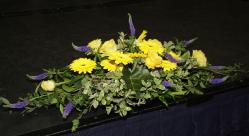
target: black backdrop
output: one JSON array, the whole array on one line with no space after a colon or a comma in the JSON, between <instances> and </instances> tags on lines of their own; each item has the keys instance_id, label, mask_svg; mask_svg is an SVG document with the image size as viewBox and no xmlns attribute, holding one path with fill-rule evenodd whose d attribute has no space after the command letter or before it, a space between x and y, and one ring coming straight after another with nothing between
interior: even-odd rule
<instances>
[{"instance_id":1,"label":"black backdrop","mask_svg":"<svg viewBox=\"0 0 249 136\"><path fill-rule=\"evenodd\" d=\"M13 1L2 0L0 3L0 67L0 95L8 98L15 102L19 96L25 96L26 93L32 92L33 85L25 79L25 74L36 74L40 72L42 68L61 67L69 63L74 59L80 56L80 53L74 51L71 47L71 41L80 44L84 44L96 38L101 38L107 40L113 37L117 37L117 32L123 31L128 33L128 18L127 13L131 12L137 31L137 35L144 29L149 31L148 38L159 38L160 40L189 39L196 37L200 37L193 46L193 48L201 49L205 52L209 62L213 64L228 65L235 63L242 63L244 68L249 68L249 55L248 51L249 41L249 21L248 17L249 9L249 2L245 0L235 0L227 1L223 0L217 1L207 1L191 0L187 1L151 0L141 1L143 0L126 0L84 1L74 0L68 1L64 0L50 1L43 0L31 1L32 0L23 1L11 0ZM67 122L62 120L58 111L51 109L38 112L22 117L19 112L14 111L10 116L8 112L1 108L0 111L0 132L7 135L13 135L49 127Z\"/></svg>"}]
</instances>

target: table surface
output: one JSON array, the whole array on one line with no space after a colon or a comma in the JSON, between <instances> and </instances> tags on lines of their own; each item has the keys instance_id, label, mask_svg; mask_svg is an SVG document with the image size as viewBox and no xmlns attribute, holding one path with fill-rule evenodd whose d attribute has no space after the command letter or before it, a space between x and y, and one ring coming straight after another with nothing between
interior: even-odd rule
<instances>
[{"instance_id":1,"label":"table surface","mask_svg":"<svg viewBox=\"0 0 249 136\"><path fill-rule=\"evenodd\" d=\"M193 44L193 48L201 49L205 52L209 62L215 65L230 65L236 63L241 63L245 69L249 69L249 55L248 51L249 41L249 20L248 16L249 10L249 2L246 0L235 0L227 1L223 0L217 1L206 1L192 0L188 1L150 0L142 1L137 0L133 2L118 0L99 5L86 3L89 6L85 6L80 1L72 0L72 3L62 5L54 5L42 6L43 11L36 7L31 8L33 3L24 4L23 8L17 6L12 4L7 2L0 6L0 38L0 65L1 63L0 72L0 95L8 98L12 101L16 101L19 96L24 96L29 92L33 92L34 86L25 78L25 74L36 74L41 72L41 68L62 67L69 63L74 59L79 57L80 53L74 51L71 46L71 42L78 44L85 44L94 39L99 38L107 40L118 36L117 32L123 31L129 33L127 12L133 14L133 19L138 35L145 29L149 31L148 37L167 41L176 39L185 40L195 37L200 38ZM63 120L59 112L53 108L32 113L22 116L19 111L12 111L11 115L7 110L0 108L0 130L1 134L10 135L22 134L33 131L69 123L69 120ZM6 8L9 4L13 5L9 6L15 8ZM59 10L62 6L64 10ZM66 9L66 5L70 7Z\"/></svg>"}]
</instances>

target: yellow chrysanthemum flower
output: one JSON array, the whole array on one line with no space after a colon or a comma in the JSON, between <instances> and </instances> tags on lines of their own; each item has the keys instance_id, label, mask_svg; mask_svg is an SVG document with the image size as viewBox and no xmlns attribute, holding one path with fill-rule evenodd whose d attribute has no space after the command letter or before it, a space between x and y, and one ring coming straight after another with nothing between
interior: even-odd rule
<instances>
[{"instance_id":1,"label":"yellow chrysanthemum flower","mask_svg":"<svg viewBox=\"0 0 249 136\"><path fill-rule=\"evenodd\" d=\"M155 52L154 51L150 51L148 54L148 55L145 60L145 64L148 68L153 69L157 68L155 67L160 67L162 62L162 58Z\"/></svg>"},{"instance_id":2,"label":"yellow chrysanthemum flower","mask_svg":"<svg viewBox=\"0 0 249 136\"><path fill-rule=\"evenodd\" d=\"M103 68L108 70L109 71L122 71L123 70L123 66L122 65L118 65L113 62L111 61L113 60L102 60L100 64Z\"/></svg>"},{"instance_id":3,"label":"yellow chrysanthemum flower","mask_svg":"<svg viewBox=\"0 0 249 136\"><path fill-rule=\"evenodd\" d=\"M168 71L173 70L177 68L177 64L167 60L163 60L161 66L162 67L164 71Z\"/></svg>"},{"instance_id":4,"label":"yellow chrysanthemum flower","mask_svg":"<svg viewBox=\"0 0 249 136\"><path fill-rule=\"evenodd\" d=\"M143 41L146 36L147 32L148 31L144 30L143 31L138 38L138 41L141 42Z\"/></svg>"},{"instance_id":5,"label":"yellow chrysanthemum flower","mask_svg":"<svg viewBox=\"0 0 249 136\"><path fill-rule=\"evenodd\" d=\"M69 66L69 67L72 71L77 72L80 74L82 73L86 74L88 71L88 73L92 73L92 70L95 69L96 65L96 62L90 59L84 58L80 58L78 59L73 61Z\"/></svg>"},{"instance_id":6,"label":"yellow chrysanthemum flower","mask_svg":"<svg viewBox=\"0 0 249 136\"><path fill-rule=\"evenodd\" d=\"M131 58L143 58L147 56L146 54L140 53L128 53Z\"/></svg>"},{"instance_id":7,"label":"yellow chrysanthemum flower","mask_svg":"<svg viewBox=\"0 0 249 136\"><path fill-rule=\"evenodd\" d=\"M156 39L148 39L150 40L145 41L147 40L143 40L141 43L140 42L138 46L140 50L144 52L146 54L150 51L154 51L158 53L158 54L162 54L164 50L164 49L161 42Z\"/></svg>"},{"instance_id":8,"label":"yellow chrysanthemum flower","mask_svg":"<svg viewBox=\"0 0 249 136\"><path fill-rule=\"evenodd\" d=\"M207 65L207 59L204 53L200 50L193 50L192 57L193 58L195 58L196 59L199 66L202 67L206 67Z\"/></svg>"},{"instance_id":9,"label":"yellow chrysanthemum flower","mask_svg":"<svg viewBox=\"0 0 249 136\"><path fill-rule=\"evenodd\" d=\"M181 58L180 55L177 54L172 51L169 52L169 53L172 57L178 61L182 59Z\"/></svg>"},{"instance_id":10,"label":"yellow chrysanthemum flower","mask_svg":"<svg viewBox=\"0 0 249 136\"><path fill-rule=\"evenodd\" d=\"M98 49L102 43L101 39L97 39L95 40L94 40L90 42L89 42L87 46L91 48L94 52L97 52Z\"/></svg>"},{"instance_id":11,"label":"yellow chrysanthemum flower","mask_svg":"<svg viewBox=\"0 0 249 136\"><path fill-rule=\"evenodd\" d=\"M116 52L111 52L109 55L109 59L115 61L116 64L121 64L121 63L125 65L126 65L133 62L133 59L128 55L130 54L125 54L121 52L115 51Z\"/></svg>"},{"instance_id":12,"label":"yellow chrysanthemum flower","mask_svg":"<svg viewBox=\"0 0 249 136\"><path fill-rule=\"evenodd\" d=\"M117 51L117 47L115 42L112 38L111 40L105 41L99 51L101 53L105 56L107 56L112 52Z\"/></svg>"}]
</instances>

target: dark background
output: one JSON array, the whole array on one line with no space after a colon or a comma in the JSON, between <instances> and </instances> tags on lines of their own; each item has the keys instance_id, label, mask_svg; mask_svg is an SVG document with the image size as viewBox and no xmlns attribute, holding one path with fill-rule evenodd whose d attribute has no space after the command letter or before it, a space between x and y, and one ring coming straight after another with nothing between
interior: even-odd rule
<instances>
[{"instance_id":1,"label":"dark background","mask_svg":"<svg viewBox=\"0 0 249 136\"><path fill-rule=\"evenodd\" d=\"M81 55L72 49L71 42L83 45L94 39L99 38L106 40L118 37L117 32L123 31L129 34L128 21L128 12L132 14L137 36L145 29L149 31L148 38L157 38L165 41L178 39L185 40L195 37L200 37L193 45L193 48L201 49L205 52L209 62L215 65L231 65L235 63L241 63L244 69L249 69L249 4L248 0L223 0L217 1L191 0L185 1L177 0L173 1L167 0L93 0L89 1L75 0L57 0L53 1L47 0L0 0L0 7L0 95L8 98L12 101L16 101L19 96L25 96L26 93L33 91L33 85L26 79L25 74L36 74L40 73L42 68L63 67ZM19 112L14 111L10 116L8 111L0 108L0 133L7 135L14 135L23 133L42 128L45 128L67 122L61 119L59 111L51 109L32 113L21 117Z\"/></svg>"}]
</instances>

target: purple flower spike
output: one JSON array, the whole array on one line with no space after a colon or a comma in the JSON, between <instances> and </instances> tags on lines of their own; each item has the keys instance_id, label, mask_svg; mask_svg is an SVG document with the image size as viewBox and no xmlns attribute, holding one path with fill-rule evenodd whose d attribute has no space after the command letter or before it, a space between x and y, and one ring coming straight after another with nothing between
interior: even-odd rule
<instances>
[{"instance_id":1,"label":"purple flower spike","mask_svg":"<svg viewBox=\"0 0 249 136\"><path fill-rule=\"evenodd\" d=\"M183 45L186 46L187 46L192 43L199 38L196 37L187 41L183 41Z\"/></svg>"},{"instance_id":2,"label":"purple flower spike","mask_svg":"<svg viewBox=\"0 0 249 136\"><path fill-rule=\"evenodd\" d=\"M90 50L91 49L87 46L77 46L72 43L72 47L76 50L80 52L89 52Z\"/></svg>"},{"instance_id":3,"label":"purple flower spike","mask_svg":"<svg viewBox=\"0 0 249 136\"><path fill-rule=\"evenodd\" d=\"M228 76L221 78L214 78L210 80L209 79L209 83L214 85L222 83L228 79Z\"/></svg>"},{"instance_id":4,"label":"purple flower spike","mask_svg":"<svg viewBox=\"0 0 249 136\"><path fill-rule=\"evenodd\" d=\"M29 102L27 99L25 99L21 102L19 102L12 104L8 105L8 107L12 108L21 109L27 106Z\"/></svg>"},{"instance_id":5,"label":"purple flower spike","mask_svg":"<svg viewBox=\"0 0 249 136\"><path fill-rule=\"evenodd\" d=\"M27 75L27 77L33 80L41 80L46 78L47 76L48 78L48 74L49 73L45 72L43 73L42 73L38 75L35 76Z\"/></svg>"},{"instance_id":6,"label":"purple flower spike","mask_svg":"<svg viewBox=\"0 0 249 136\"><path fill-rule=\"evenodd\" d=\"M166 58L170 60L170 61L175 63L179 63L179 61L172 57L169 53L165 52L164 55L165 53Z\"/></svg>"},{"instance_id":7,"label":"purple flower spike","mask_svg":"<svg viewBox=\"0 0 249 136\"><path fill-rule=\"evenodd\" d=\"M134 27L132 19L131 14L128 14L129 18L129 22L130 34L131 36L135 36L135 27Z\"/></svg>"},{"instance_id":8,"label":"purple flower spike","mask_svg":"<svg viewBox=\"0 0 249 136\"><path fill-rule=\"evenodd\" d=\"M66 118L71 112L74 107L73 103L69 102L70 103L66 104L65 108L64 106L63 118Z\"/></svg>"},{"instance_id":9,"label":"purple flower spike","mask_svg":"<svg viewBox=\"0 0 249 136\"><path fill-rule=\"evenodd\" d=\"M217 70L222 69L225 67L223 66L210 66L209 68L213 70Z\"/></svg>"},{"instance_id":10,"label":"purple flower spike","mask_svg":"<svg viewBox=\"0 0 249 136\"><path fill-rule=\"evenodd\" d=\"M171 85L171 83L165 80L162 82L162 86L163 85L166 87L170 87Z\"/></svg>"}]
</instances>

